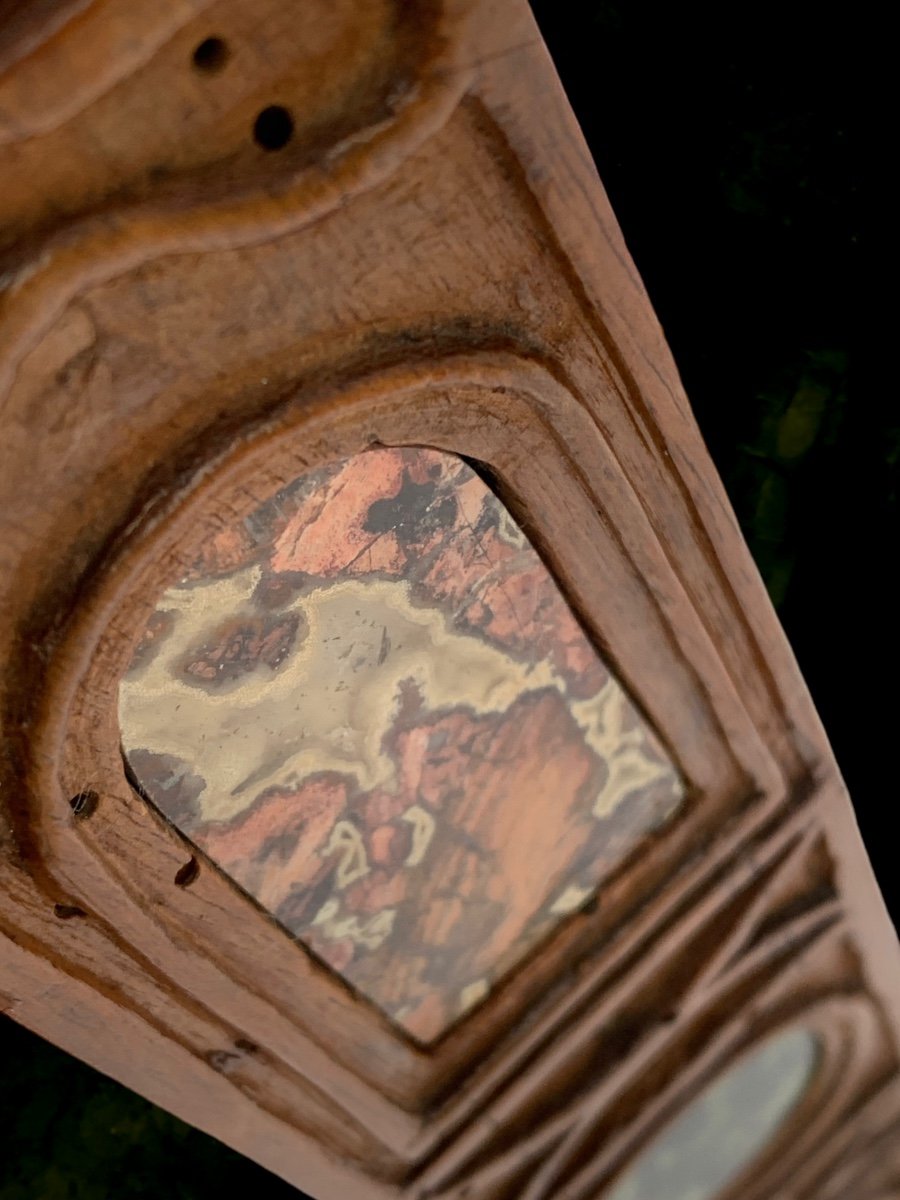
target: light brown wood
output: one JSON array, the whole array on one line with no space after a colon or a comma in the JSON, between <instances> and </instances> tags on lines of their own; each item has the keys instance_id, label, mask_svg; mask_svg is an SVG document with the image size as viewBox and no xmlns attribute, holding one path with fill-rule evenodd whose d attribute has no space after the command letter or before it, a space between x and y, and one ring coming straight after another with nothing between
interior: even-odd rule
<instances>
[{"instance_id":1,"label":"light brown wood","mask_svg":"<svg viewBox=\"0 0 900 1200\"><path fill-rule=\"evenodd\" d=\"M319 1197L574 1200L598 1196L646 1141L716 1074L775 1031L802 1025L822 1037L822 1063L813 1086L779 1135L728 1193L728 1200L773 1197L786 1180L802 1200L889 1195L898 1182L900 959L828 745L690 414L674 366L530 14L521 0L486 0L349 5L74 1L52 12L27 4L0 32L0 279L0 648L4 750L0 779L0 991L11 1016ZM148 614L200 545L298 473L377 445L426 445L477 461L546 562L597 649L635 698L690 786L683 816L629 857L596 897L434 1046L418 1045L295 943L204 859L186 887L175 879L195 852L128 784L119 751L117 687ZM294 134L277 150L253 142L258 114L275 105L290 111ZM210 36L226 43L221 67L197 67L192 54Z\"/></svg>"}]
</instances>

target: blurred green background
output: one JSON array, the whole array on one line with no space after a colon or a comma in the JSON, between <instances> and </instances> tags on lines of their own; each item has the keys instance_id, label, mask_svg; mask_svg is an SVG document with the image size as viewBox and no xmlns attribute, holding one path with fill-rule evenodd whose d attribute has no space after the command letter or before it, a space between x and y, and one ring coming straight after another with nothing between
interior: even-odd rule
<instances>
[{"instance_id":1,"label":"blurred green background","mask_svg":"<svg viewBox=\"0 0 900 1200\"><path fill-rule=\"evenodd\" d=\"M899 651L892 624L897 602L886 569L897 541L900 411L893 392L866 379L862 345L867 323L860 263L866 247L859 126L867 118L858 83L868 61L867 37L841 12L788 3L704 10L630 2L537 2L533 6L678 362L700 424L767 586L783 620L851 785L864 835L888 898L898 911L891 873L890 805L884 802L890 767L879 747L889 746L894 714L881 703L864 703L880 677L894 678ZM0 1018L0 1200L126 1200L161 1195L174 1200L203 1200L230 1188L267 1200L301 1194L5 1020Z\"/></svg>"}]
</instances>

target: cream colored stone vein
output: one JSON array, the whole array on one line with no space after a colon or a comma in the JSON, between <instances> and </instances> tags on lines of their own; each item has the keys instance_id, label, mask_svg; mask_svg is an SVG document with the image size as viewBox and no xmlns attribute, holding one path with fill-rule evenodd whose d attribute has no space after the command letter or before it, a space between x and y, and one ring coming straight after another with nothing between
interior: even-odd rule
<instances>
[{"instance_id":1,"label":"cream colored stone vein","mask_svg":"<svg viewBox=\"0 0 900 1200\"><path fill-rule=\"evenodd\" d=\"M570 708L578 724L586 731L588 743L606 763L609 772L605 785L595 801L592 812L596 818L607 818L625 796L663 778L669 778L671 789L671 812L684 797L683 784L673 766L662 757L657 761L648 756L645 749L648 733L646 725L640 720L636 722L634 706L618 682L612 676L596 696L572 703Z\"/></svg>"},{"instance_id":2,"label":"cream colored stone vein","mask_svg":"<svg viewBox=\"0 0 900 1200\"><path fill-rule=\"evenodd\" d=\"M348 939L355 944L370 950L377 950L391 934L396 917L396 909L385 909L363 920L355 915L347 916L340 916L340 902L333 898L326 901L313 920L312 927L328 940L339 940Z\"/></svg>"},{"instance_id":3,"label":"cream colored stone vein","mask_svg":"<svg viewBox=\"0 0 900 1200\"><path fill-rule=\"evenodd\" d=\"M120 687L119 714L125 753L141 748L183 759L206 784L199 801L204 819L227 820L244 810L265 787L295 785L311 773L332 770L353 775L363 789L396 787L395 766L381 745L396 715L402 681L413 679L430 711L463 705L477 714L501 712L525 694L552 686L565 695L565 683L547 659L523 664L477 636L452 630L440 609L413 606L405 581L345 580L327 585L297 599L280 612L302 611L309 631L276 671L261 663L242 679L213 692L182 677L181 666L226 620L257 614L250 600L261 574L255 566L223 579L167 590L158 607L174 617L173 628L151 661L125 678ZM609 778L594 807L595 815L608 815L627 792L668 772L673 780L673 805L680 796L680 784L672 767L649 760L640 750L644 735L639 728L624 730L634 709L620 685L611 678L597 697L571 704L571 711L593 749L609 764Z\"/></svg>"},{"instance_id":4,"label":"cream colored stone vein","mask_svg":"<svg viewBox=\"0 0 900 1200\"><path fill-rule=\"evenodd\" d=\"M401 819L411 825L412 831L412 845L409 853L404 861L406 866L417 866L423 861L436 831L436 823L434 817L419 805L412 805L401 815Z\"/></svg>"}]
</instances>

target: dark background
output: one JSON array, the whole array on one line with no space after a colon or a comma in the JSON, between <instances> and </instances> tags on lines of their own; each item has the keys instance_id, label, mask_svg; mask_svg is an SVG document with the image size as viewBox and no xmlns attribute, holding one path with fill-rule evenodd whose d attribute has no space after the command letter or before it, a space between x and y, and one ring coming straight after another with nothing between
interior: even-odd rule
<instances>
[{"instance_id":1,"label":"dark background","mask_svg":"<svg viewBox=\"0 0 900 1200\"><path fill-rule=\"evenodd\" d=\"M867 846L896 919L899 908L892 812L897 802L892 762L898 642L892 620L897 604L890 574L897 545L900 474L900 407L892 391L863 376L869 354L862 261L867 248L861 129L867 117L863 95L874 32L821 5L728 5L700 13L675 4L658 9L639 0L535 0L535 11L679 365L693 408L826 725L854 799ZM286 1185L6 1021L0 1021L0 1200L122 1200L163 1195L169 1200L204 1200L225 1189L248 1190L258 1200L300 1196Z\"/></svg>"}]
</instances>

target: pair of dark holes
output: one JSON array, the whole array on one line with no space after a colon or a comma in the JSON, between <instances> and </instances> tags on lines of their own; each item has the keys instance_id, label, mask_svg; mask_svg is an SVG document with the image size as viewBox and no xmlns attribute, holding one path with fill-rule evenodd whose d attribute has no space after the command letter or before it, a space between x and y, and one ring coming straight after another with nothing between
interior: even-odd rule
<instances>
[{"instance_id":1,"label":"pair of dark holes","mask_svg":"<svg viewBox=\"0 0 900 1200\"><path fill-rule=\"evenodd\" d=\"M253 127L253 138L257 145L268 151L276 151L287 145L294 133L294 121L288 109L279 105L272 105L262 110L256 117ZM192 61L196 70L205 74L217 74L223 69L230 57L230 51L227 43L221 37L207 37L195 49L192 56Z\"/></svg>"},{"instance_id":2,"label":"pair of dark holes","mask_svg":"<svg viewBox=\"0 0 900 1200\"><path fill-rule=\"evenodd\" d=\"M71 797L69 802L71 810L77 819L85 819L91 816L96 810L99 800L98 792L91 790L84 790ZM196 880L199 874L199 865L196 858L192 856L177 872L174 878L175 884L181 887L188 887ZM84 915L82 911L74 906L62 905L55 905L56 916L63 919L78 915Z\"/></svg>"}]
</instances>

